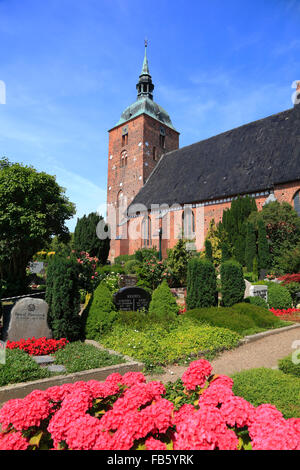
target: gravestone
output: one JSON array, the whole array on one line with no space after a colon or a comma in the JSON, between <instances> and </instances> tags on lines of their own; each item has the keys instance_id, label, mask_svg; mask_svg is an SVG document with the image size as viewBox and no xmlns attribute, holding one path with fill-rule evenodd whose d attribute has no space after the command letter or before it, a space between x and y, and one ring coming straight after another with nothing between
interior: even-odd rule
<instances>
[{"instance_id":1,"label":"gravestone","mask_svg":"<svg viewBox=\"0 0 300 470\"><path fill-rule=\"evenodd\" d=\"M29 266L30 273L35 274L45 274L45 270L44 263L42 262L31 262L30 261Z\"/></svg>"},{"instance_id":2,"label":"gravestone","mask_svg":"<svg viewBox=\"0 0 300 470\"><path fill-rule=\"evenodd\" d=\"M132 287L136 286L136 285L138 278L137 276L133 275L121 275L120 278L119 284L120 288L127 287Z\"/></svg>"},{"instance_id":3,"label":"gravestone","mask_svg":"<svg viewBox=\"0 0 300 470\"><path fill-rule=\"evenodd\" d=\"M263 285L252 285L250 288L250 296L254 296L252 297L258 296L262 298L267 302L268 302L268 287Z\"/></svg>"},{"instance_id":4,"label":"gravestone","mask_svg":"<svg viewBox=\"0 0 300 470\"><path fill-rule=\"evenodd\" d=\"M117 293L114 294L114 302L118 310L129 311L137 311L143 309L148 310L149 304L151 300L151 295L146 291L142 288L138 287L125 287L120 289Z\"/></svg>"},{"instance_id":5,"label":"gravestone","mask_svg":"<svg viewBox=\"0 0 300 470\"><path fill-rule=\"evenodd\" d=\"M245 283L245 289L244 298L246 298L250 296L250 289L252 286L251 282L250 282L246 279L244 279Z\"/></svg>"},{"instance_id":6,"label":"gravestone","mask_svg":"<svg viewBox=\"0 0 300 470\"><path fill-rule=\"evenodd\" d=\"M35 299L27 297L18 301L13 307L10 314L10 320L8 326L7 331L4 331L4 339L12 341L18 341L21 339L26 339L34 337L37 339L45 336L47 339L52 338L52 333L47 323L48 305L43 299Z\"/></svg>"},{"instance_id":7,"label":"gravestone","mask_svg":"<svg viewBox=\"0 0 300 470\"><path fill-rule=\"evenodd\" d=\"M259 280L265 280L266 277L268 273L268 270L264 269L261 269L259 275Z\"/></svg>"}]
</instances>

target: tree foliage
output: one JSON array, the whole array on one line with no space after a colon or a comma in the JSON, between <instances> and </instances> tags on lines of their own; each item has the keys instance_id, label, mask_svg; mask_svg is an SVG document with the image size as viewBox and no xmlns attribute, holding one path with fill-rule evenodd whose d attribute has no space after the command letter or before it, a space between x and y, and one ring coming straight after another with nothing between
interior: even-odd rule
<instances>
[{"instance_id":1,"label":"tree foliage","mask_svg":"<svg viewBox=\"0 0 300 470\"><path fill-rule=\"evenodd\" d=\"M13 283L14 288L11 293L16 294L20 292L23 293L26 286L26 266L36 252L50 242L53 235L58 235L62 241L69 238L69 232L64 222L75 214L75 207L65 195L65 190L57 184L55 177L38 171L32 167L10 162L6 159L0 159L0 231L1 235L0 244L0 279Z\"/></svg>"},{"instance_id":2,"label":"tree foliage","mask_svg":"<svg viewBox=\"0 0 300 470\"><path fill-rule=\"evenodd\" d=\"M99 239L96 232L96 229L99 222L104 220L103 217L94 212L88 215L84 215L82 218L78 218L74 233L74 249L79 253L83 251L88 252L90 256L98 258L101 264L105 264L107 260L109 252L110 246L110 241L109 237L103 240ZM106 227L107 231L108 229L107 225Z\"/></svg>"},{"instance_id":3,"label":"tree foliage","mask_svg":"<svg viewBox=\"0 0 300 470\"><path fill-rule=\"evenodd\" d=\"M200 259L195 257L188 262L187 279L187 295L186 300L187 308L190 309L215 306L217 304L216 274L214 266L212 262L205 258Z\"/></svg>"}]
</instances>

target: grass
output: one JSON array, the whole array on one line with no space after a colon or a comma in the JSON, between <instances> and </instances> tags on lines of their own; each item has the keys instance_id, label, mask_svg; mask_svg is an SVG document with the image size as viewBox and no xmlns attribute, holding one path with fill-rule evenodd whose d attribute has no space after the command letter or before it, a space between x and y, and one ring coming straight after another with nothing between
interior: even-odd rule
<instances>
[{"instance_id":1,"label":"grass","mask_svg":"<svg viewBox=\"0 0 300 470\"><path fill-rule=\"evenodd\" d=\"M262 368L246 370L232 376L234 383L233 390L235 394L244 398L255 406L258 406L264 403L269 403L273 405L282 412L285 418L292 418L290 417L300 418L300 379L284 373L280 370Z\"/></svg>"},{"instance_id":2,"label":"grass","mask_svg":"<svg viewBox=\"0 0 300 470\"><path fill-rule=\"evenodd\" d=\"M111 354L106 351L101 350L92 345L79 342L68 343L65 348L60 350L55 353L55 363L66 366L66 373L72 373L87 370L105 367L118 364L124 363L126 362L124 358L120 356Z\"/></svg>"}]
</instances>

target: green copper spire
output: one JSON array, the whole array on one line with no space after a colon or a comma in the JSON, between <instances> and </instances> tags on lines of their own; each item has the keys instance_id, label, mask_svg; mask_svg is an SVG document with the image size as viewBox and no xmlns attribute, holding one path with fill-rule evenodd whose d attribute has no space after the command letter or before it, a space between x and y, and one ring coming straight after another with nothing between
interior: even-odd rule
<instances>
[{"instance_id":1,"label":"green copper spire","mask_svg":"<svg viewBox=\"0 0 300 470\"><path fill-rule=\"evenodd\" d=\"M147 50L148 42L149 41L145 40L145 51L143 64L142 69L142 75L150 75L147 56Z\"/></svg>"},{"instance_id":2,"label":"green copper spire","mask_svg":"<svg viewBox=\"0 0 300 470\"><path fill-rule=\"evenodd\" d=\"M139 77L139 81L137 85L136 84L136 88L138 92L137 99L139 100L144 98L148 98L152 100L153 100L153 93L154 85L153 85L151 76L149 70L147 55L148 40L145 40L145 51L142 69L141 75Z\"/></svg>"}]
</instances>

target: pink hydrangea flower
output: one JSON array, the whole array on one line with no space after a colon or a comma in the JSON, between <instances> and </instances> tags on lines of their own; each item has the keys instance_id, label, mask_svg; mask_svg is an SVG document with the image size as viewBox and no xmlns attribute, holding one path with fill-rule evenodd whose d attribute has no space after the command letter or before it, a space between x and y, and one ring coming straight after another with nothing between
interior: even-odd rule
<instances>
[{"instance_id":1,"label":"pink hydrangea flower","mask_svg":"<svg viewBox=\"0 0 300 470\"><path fill-rule=\"evenodd\" d=\"M212 366L208 361L204 359L200 359L191 363L187 370L186 370L182 376L182 381L184 385L187 390L195 390L198 386L201 387L205 384L206 380L211 374L212 370Z\"/></svg>"}]
</instances>

